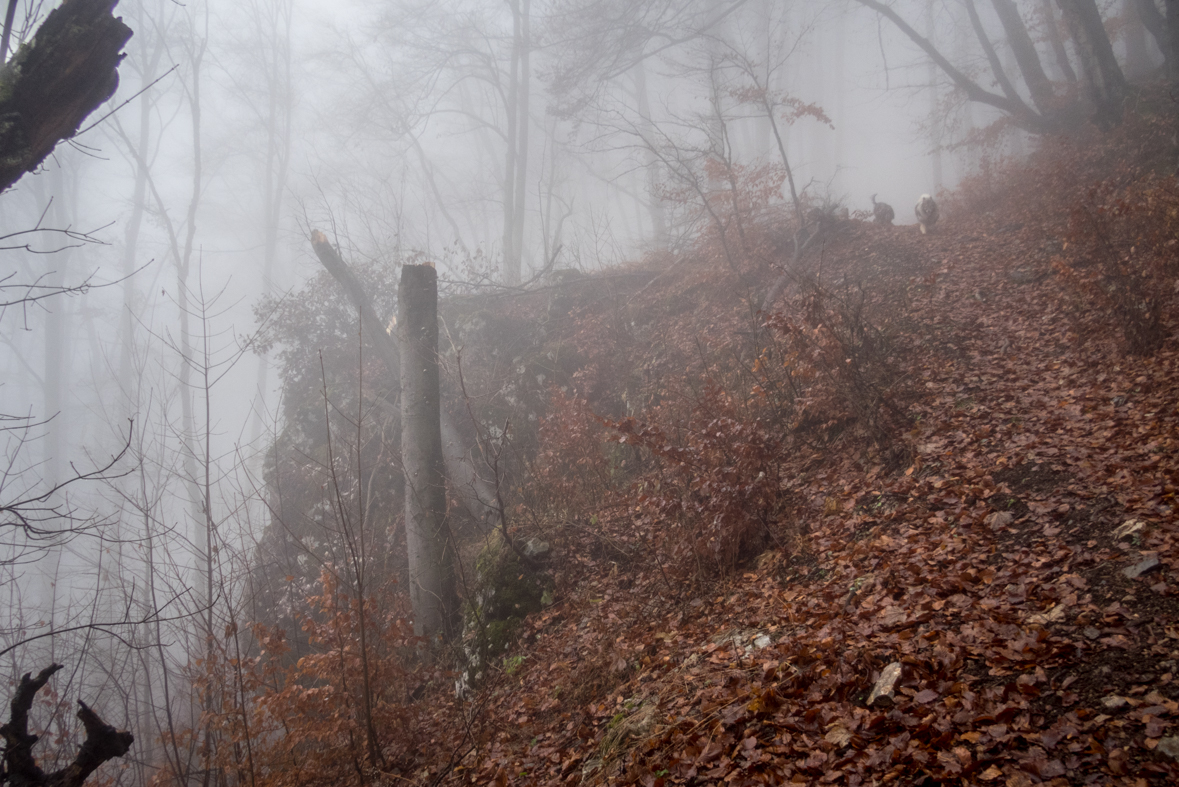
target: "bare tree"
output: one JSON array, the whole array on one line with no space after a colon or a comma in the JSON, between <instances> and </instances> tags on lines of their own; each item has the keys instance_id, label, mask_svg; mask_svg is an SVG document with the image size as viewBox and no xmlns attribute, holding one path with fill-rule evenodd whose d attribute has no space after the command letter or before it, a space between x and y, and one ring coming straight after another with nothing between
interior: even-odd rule
<instances>
[{"instance_id":1,"label":"bare tree","mask_svg":"<svg viewBox=\"0 0 1179 787\"><path fill-rule=\"evenodd\" d=\"M1031 98L1030 104L1025 100L1004 68L979 18L974 0L965 0L965 6L991 69L991 76L1003 92L997 93L987 89L952 62L930 37L921 35L893 5L875 0L855 0L861 5L889 21L924 52L969 100L995 107L1020 128L1036 134L1061 132L1075 127L1084 117L1080 105L1066 94L1059 95L1046 76L1040 58L1021 15L1013 0L991 0L1005 32L1007 41L1019 69L1019 75ZM1096 111L1094 121L1105 127L1120 121L1124 78L1112 52L1095 0L1058 0L1082 59L1089 100Z\"/></svg>"},{"instance_id":2,"label":"bare tree","mask_svg":"<svg viewBox=\"0 0 1179 787\"><path fill-rule=\"evenodd\" d=\"M748 0L729 0L720 4L689 0L557 0L544 18L540 37L545 51L551 54L552 64L547 70L547 85L554 114L583 121L606 114L622 113L623 122L615 124L630 128L641 142L637 145L645 177L646 194L640 200L650 216L653 245L665 248L669 241L669 215L664 193L670 174L652 147L661 135L651 97L648 72L660 54L674 51L709 34L748 4ZM629 77L631 90L624 108L617 107L607 95L618 80Z\"/></svg>"},{"instance_id":3,"label":"bare tree","mask_svg":"<svg viewBox=\"0 0 1179 787\"><path fill-rule=\"evenodd\" d=\"M119 383L129 399L135 387L132 377L136 344L135 319L141 307L132 275L139 267L140 239L145 217L149 215L148 192L149 171L164 127L152 127L159 111L160 91L155 89L165 52L165 35L164 18L158 2L155 15L150 14L144 2L134 8L140 33L136 40L137 57L132 58L131 67L136 70L139 80L140 91L136 98L138 117L134 136L123 127L120 113L115 113L111 118L109 135L116 141L116 146L125 152L128 165L135 175L131 199L131 212L124 224L122 263L124 295L120 323Z\"/></svg>"},{"instance_id":4,"label":"bare tree","mask_svg":"<svg viewBox=\"0 0 1179 787\"><path fill-rule=\"evenodd\" d=\"M258 224L262 239L262 288L267 295L275 292L279 252L280 231L286 211L288 184L291 168L293 118L296 100L292 69L292 27L295 17L294 0L253 0L242 5L241 11L246 15L246 23L237 48L238 56L246 61L225 63L223 70L250 116L251 135L261 132L262 139L256 165L260 172L257 181L260 187L261 209ZM270 361L267 354L259 354L256 385L259 402L264 404L270 378ZM264 406L257 406L251 428L251 444L259 440L265 420Z\"/></svg>"}]
</instances>

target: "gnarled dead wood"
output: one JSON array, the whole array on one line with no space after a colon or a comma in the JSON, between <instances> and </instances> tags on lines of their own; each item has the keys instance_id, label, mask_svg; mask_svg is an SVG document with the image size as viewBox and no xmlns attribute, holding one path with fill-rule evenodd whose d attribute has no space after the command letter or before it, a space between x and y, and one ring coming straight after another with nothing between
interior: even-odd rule
<instances>
[{"instance_id":1,"label":"gnarled dead wood","mask_svg":"<svg viewBox=\"0 0 1179 787\"><path fill-rule=\"evenodd\" d=\"M33 171L53 150L58 143L75 135L82 121L113 94L118 84L117 67L123 57L121 50L133 32L112 12L119 0L67 0L51 12L34 35L0 71L0 191L9 187L27 172Z\"/></svg>"},{"instance_id":2,"label":"gnarled dead wood","mask_svg":"<svg viewBox=\"0 0 1179 787\"><path fill-rule=\"evenodd\" d=\"M0 774L0 783L14 787L80 787L95 770L106 761L125 755L135 739L130 732L118 730L105 722L80 699L77 717L82 721L86 733L86 737L73 761L62 769L46 774L37 764L32 751L39 738L28 731L29 713L36 694L63 665L53 664L42 670L34 679L29 672L23 676L11 703L9 721L0 727L0 732L5 744L3 770Z\"/></svg>"}]
</instances>

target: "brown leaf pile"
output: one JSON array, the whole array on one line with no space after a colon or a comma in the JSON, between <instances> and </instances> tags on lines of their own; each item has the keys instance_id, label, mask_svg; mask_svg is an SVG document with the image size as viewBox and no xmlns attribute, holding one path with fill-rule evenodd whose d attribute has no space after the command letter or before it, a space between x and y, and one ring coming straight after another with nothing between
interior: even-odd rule
<instances>
[{"instance_id":1,"label":"brown leaf pile","mask_svg":"<svg viewBox=\"0 0 1179 787\"><path fill-rule=\"evenodd\" d=\"M586 451L564 467L601 475L601 506L580 510L563 532L556 604L528 620L515 663L472 705L436 698L438 757L422 753L420 779L455 784L1054 784L1170 784L1179 778L1179 620L1175 496L1179 480L1179 356L1172 299L1165 317L1168 336L1152 355L1131 355L1115 332L1095 337L1076 313L1085 298L1052 265L1067 242L1067 200L1034 208L1015 198L972 216L961 199L934 236L851 221L824 251L827 277L867 281L877 317L891 322L913 398L901 454L863 439L826 439L791 454L777 470L790 503L778 532L793 532L733 573L706 580L671 573L652 544L654 523L618 508L627 495L606 478L618 458ZM733 288L731 275L719 267L671 276L651 308L663 320L661 334L708 337L740 325L720 308L698 308L702 282ZM867 699L884 666L897 662L902 674L893 694L869 706ZM587 313L583 326L605 345L584 351L617 366L604 321ZM661 338L643 370L654 377L678 363ZM464 711L471 726L463 744L448 741L440 724ZM1030 188L1017 171L1005 187L1013 193ZM577 435L593 431L589 420L571 418ZM562 489L586 497L584 477Z\"/></svg>"}]
</instances>

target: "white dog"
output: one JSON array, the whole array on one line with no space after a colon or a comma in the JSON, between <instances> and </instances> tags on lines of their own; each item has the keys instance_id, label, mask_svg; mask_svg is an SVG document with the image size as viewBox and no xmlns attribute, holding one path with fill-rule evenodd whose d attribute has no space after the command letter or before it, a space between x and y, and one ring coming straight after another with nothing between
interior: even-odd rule
<instances>
[{"instance_id":1,"label":"white dog","mask_svg":"<svg viewBox=\"0 0 1179 787\"><path fill-rule=\"evenodd\" d=\"M920 226L920 233L927 234L932 227L937 221L939 217L939 208L930 194L923 194L918 201L915 207L915 214Z\"/></svg>"}]
</instances>

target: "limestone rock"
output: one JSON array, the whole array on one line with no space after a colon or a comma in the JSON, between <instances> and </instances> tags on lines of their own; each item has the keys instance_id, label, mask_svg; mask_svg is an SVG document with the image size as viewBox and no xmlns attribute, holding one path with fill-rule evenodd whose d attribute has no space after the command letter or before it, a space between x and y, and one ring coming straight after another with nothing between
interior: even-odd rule
<instances>
[{"instance_id":1,"label":"limestone rock","mask_svg":"<svg viewBox=\"0 0 1179 787\"><path fill-rule=\"evenodd\" d=\"M891 706L894 702L896 686L902 674L902 665L898 662L892 662L883 669L867 700L869 706Z\"/></svg>"},{"instance_id":2,"label":"limestone rock","mask_svg":"<svg viewBox=\"0 0 1179 787\"><path fill-rule=\"evenodd\" d=\"M1162 567L1158 557L1153 555L1142 560L1133 566L1123 569L1122 573L1128 579L1134 579L1144 574Z\"/></svg>"},{"instance_id":3,"label":"limestone rock","mask_svg":"<svg viewBox=\"0 0 1179 787\"><path fill-rule=\"evenodd\" d=\"M1065 619L1067 608L1065 604L1058 604L1047 611L1031 615L1027 621L1032 624L1043 625L1059 622Z\"/></svg>"},{"instance_id":4,"label":"limestone rock","mask_svg":"<svg viewBox=\"0 0 1179 787\"><path fill-rule=\"evenodd\" d=\"M1127 709L1129 703L1125 697L1111 694L1102 699L1102 704L1107 710L1116 711Z\"/></svg>"},{"instance_id":5,"label":"limestone rock","mask_svg":"<svg viewBox=\"0 0 1179 787\"><path fill-rule=\"evenodd\" d=\"M1120 540L1140 531L1144 528L1144 523L1140 520L1131 519L1126 521L1116 529L1113 534L1115 539Z\"/></svg>"},{"instance_id":6,"label":"limestone rock","mask_svg":"<svg viewBox=\"0 0 1179 787\"><path fill-rule=\"evenodd\" d=\"M528 539L523 546L522 550L525 556L529 558L538 558L547 554L551 549L549 543L538 538L533 537Z\"/></svg>"}]
</instances>

